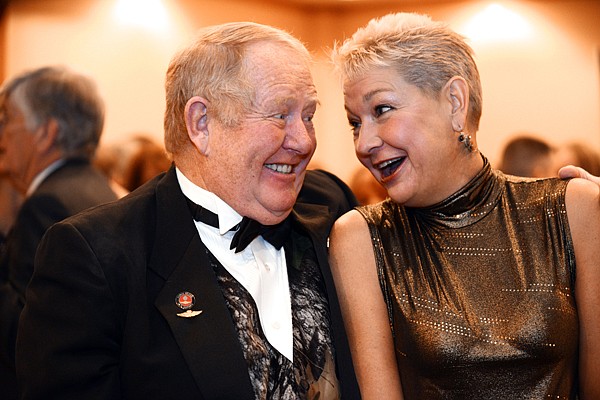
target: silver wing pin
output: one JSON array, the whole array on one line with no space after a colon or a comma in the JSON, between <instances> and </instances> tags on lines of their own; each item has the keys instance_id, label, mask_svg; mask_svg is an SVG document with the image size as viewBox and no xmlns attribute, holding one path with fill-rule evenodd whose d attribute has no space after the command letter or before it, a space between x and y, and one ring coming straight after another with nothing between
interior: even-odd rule
<instances>
[{"instance_id":1,"label":"silver wing pin","mask_svg":"<svg viewBox=\"0 0 600 400\"><path fill-rule=\"evenodd\" d=\"M197 311L193 311L189 309L184 312L180 313L177 314L177 316L185 318L192 318L197 316L203 312L202 310Z\"/></svg>"}]
</instances>

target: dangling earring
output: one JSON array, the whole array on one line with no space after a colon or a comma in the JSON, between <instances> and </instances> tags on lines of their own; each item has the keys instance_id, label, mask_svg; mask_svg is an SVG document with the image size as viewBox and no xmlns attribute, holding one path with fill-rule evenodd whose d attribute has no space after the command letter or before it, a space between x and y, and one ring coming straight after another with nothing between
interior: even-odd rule
<instances>
[{"instance_id":1,"label":"dangling earring","mask_svg":"<svg viewBox=\"0 0 600 400\"><path fill-rule=\"evenodd\" d=\"M468 151L471 152L473 151L473 145L471 141L472 138L470 134L465 134L461 129L458 138L459 142L463 143L463 144Z\"/></svg>"}]
</instances>

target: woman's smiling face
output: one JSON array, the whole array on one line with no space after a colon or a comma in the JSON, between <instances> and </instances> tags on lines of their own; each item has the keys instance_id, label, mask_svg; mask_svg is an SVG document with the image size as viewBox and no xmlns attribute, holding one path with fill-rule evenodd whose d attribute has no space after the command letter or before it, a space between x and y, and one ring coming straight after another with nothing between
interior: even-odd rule
<instances>
[{"instance_id":1,"label":"woman's smiling face","mask_svg":"<svg viewBox=\"0 0 600 400\"><path fill-rule=\"evenodd\" d=\"M378 68L370 71L358 79L344 83L345 105L349 122L352 129L357 157L386 188L390 197L397 202L412 207L421 207L435 204L458 190L456 179L453 180L453 171L460 167L460 151L465 149L458 141L457 135L452 128L452 102L446 85L437 98L428 94L419 88L406 82L393 68Z\"/></svg>"}]
</instances>

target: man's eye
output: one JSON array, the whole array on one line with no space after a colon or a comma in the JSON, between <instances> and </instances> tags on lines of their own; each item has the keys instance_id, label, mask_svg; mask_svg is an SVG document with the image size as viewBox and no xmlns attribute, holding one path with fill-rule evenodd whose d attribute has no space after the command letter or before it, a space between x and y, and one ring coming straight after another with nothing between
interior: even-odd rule
<instances>
[{"instance_id":1,"label":"man's eye","mask_svg":"<svg viewBox=\"0 0 600 400\"><path fill-rule=\"evenodd\" d=\"M380 105L375 107L375 112L376 116L379 116L391 110L392 108L391 106L387 105Z\"/></svg>"},{"instance_id":2,"label":"man's eye","mask_svg":"<svg viewBox=\"0 0 600 400\"><path fill-rule=\"evenodd\" d=\"M282 113L278 114L273 115L273 118L278 119L285 119L287 115Z\"/></svg>"},{"instance_id":3,"label":"man's eye","mask_svg":"<svg viewBox=\"0 0 600 400\"><path fill-rule=\"evenodd\" d=\"M312 121L314 117L314 115L312 114L308 115L307 115L302 119L306 122L312 122Z\"/></svg>"}]
</instances>

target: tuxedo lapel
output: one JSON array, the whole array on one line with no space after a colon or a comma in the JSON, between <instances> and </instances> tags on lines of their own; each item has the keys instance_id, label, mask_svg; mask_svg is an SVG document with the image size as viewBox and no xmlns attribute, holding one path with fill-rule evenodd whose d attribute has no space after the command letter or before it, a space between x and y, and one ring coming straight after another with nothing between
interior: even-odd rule
<instances>
[{"instance_id":1,"label":"tuxedo lapel","mask_svg":"<svg viewBox=\"0 0 600 400\"><path fill-rule=\"evenodd\" d=\"M327 206L307 203L297 203L294 207L292 214L293 222L294 224L304 230L310 235L312 239L320 243L322 247L326 240L329 232L328 228L332 225L331 221L333 217L330 214L329 208Z\"/></svg>"},{"instance_id":2,"label":"tuxedo lapel","mask_svg":"<svg viewBox=\"0 0 600 400\"><path fill-rule=\"evenodd\" d=\"M305 203L297 203L294 208L293 213L293 225L296 229L300 229L307 233L311 239L314 247L320 269L322 273L326 287L329 298L336 293L328 261L328 257L327 242L330 228L333 222L333 218L327 206Z\"/></svg>"},{"instance_id":3,"label":"tuxedo lapel","mask_svg":"<svg viewBox=\"0 0 600 400\"><path fill-rule=\"evenodd\" d=\"M294 208L293 214L294 226L299 227L308 233L313 243L318 262L324 281L329 304L331 325L333 340L336 352L336 370L338 377L342 383L342 396L353 399L360 398L357 385L343 320L335 286L328 260L328 238L330 230L336 218L336 214L332 212L328 206L309 203L298 202Z\"/></svg>"},{"instance_id":4,"label":"tuxedo lapel","mask_svg":"<svg viewBox=\"0 0 600 400\"><path fill-rule=\"evenodd\" d=\"M200 240L184 197L177 183L174 171L172 168L157 187L157 232L150 267L167 281L156 298L155 305L168 323L175 339L191 371L204 398L208 399L219 398L254 399L254 394L244 356L229 312L208 258L207 250ZM191 310L201 312L196 316L187 318L176 315L185 311L176 304L178 294L188 292L194 295L195 303Z\"/></svg>"},{"instance_id":5,"label":"tuxedo lapel","mask_svg":"<svg viewBox=\"0 0 600 400\"><path fill-rule=\"evenodd\" d=\"M230 315L210 264L198 238L191 242L180 262L159 294L155 304L167 321L186 361L205 399L220 398L253 399L254 397L246 363ZM196 316L187 318L177 315L184 311L175 304L178 294L188 292L194 295L195 303L191 310L202 313Z\"/></svg>"}]
</instances>

